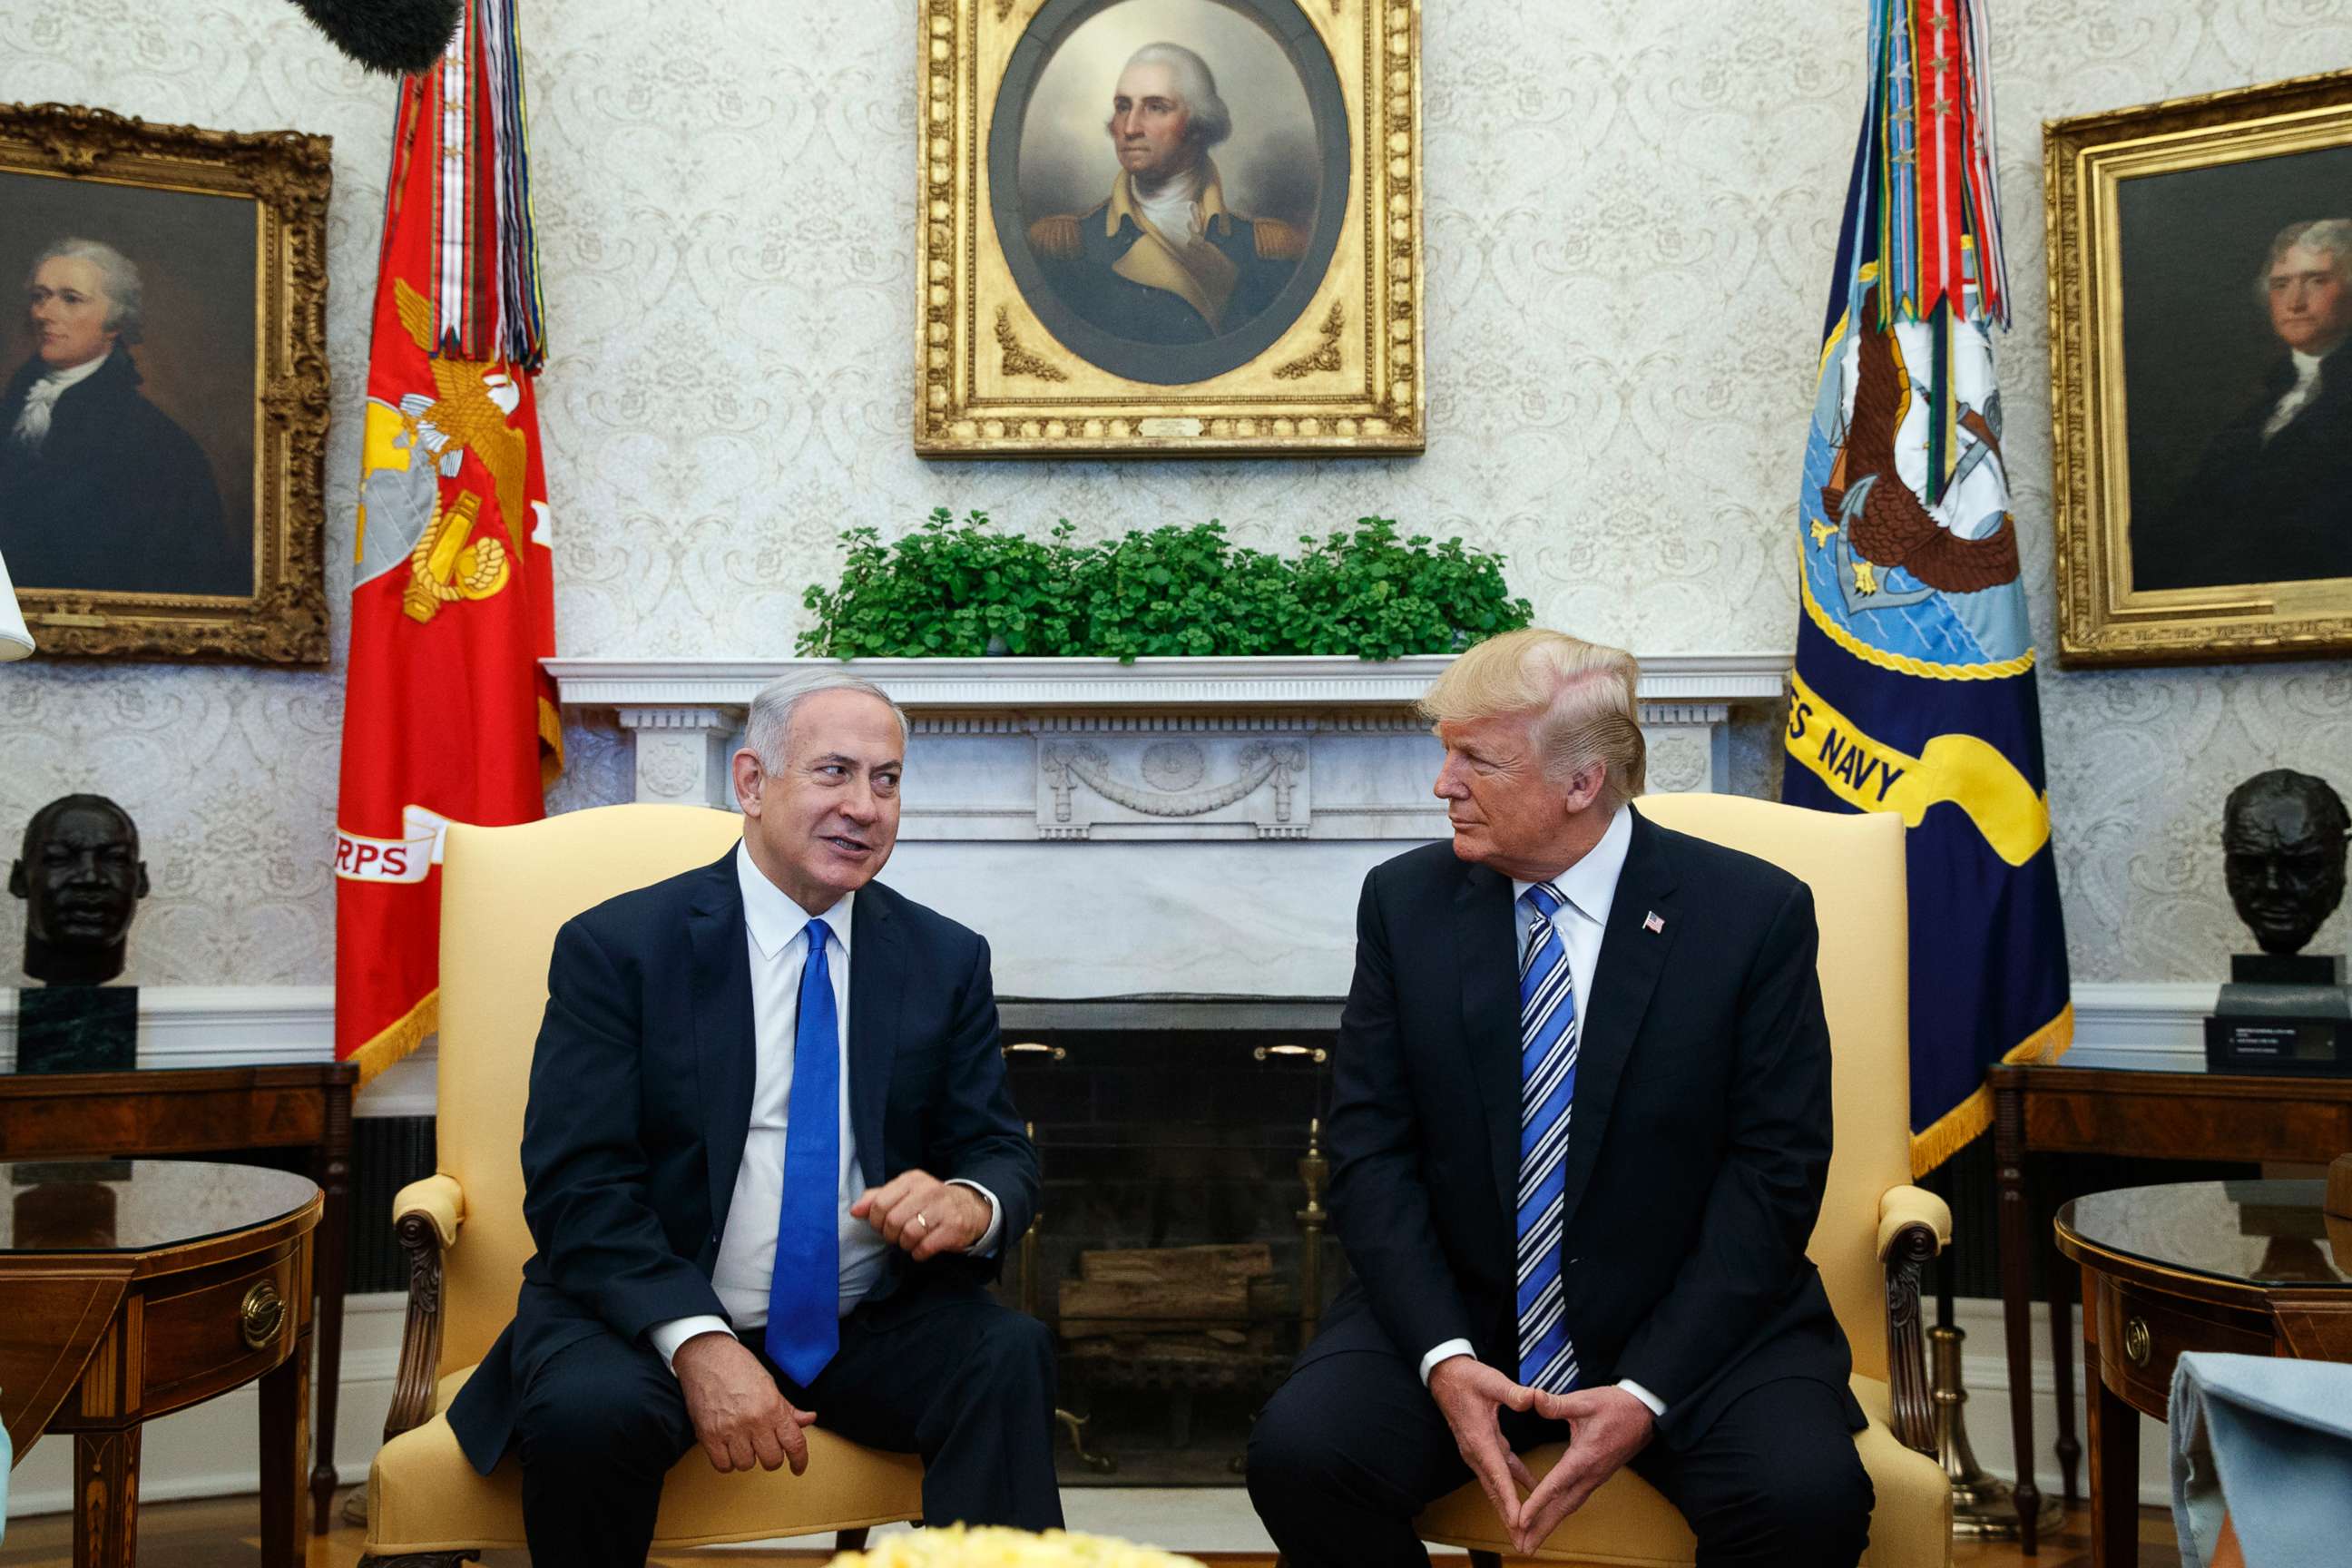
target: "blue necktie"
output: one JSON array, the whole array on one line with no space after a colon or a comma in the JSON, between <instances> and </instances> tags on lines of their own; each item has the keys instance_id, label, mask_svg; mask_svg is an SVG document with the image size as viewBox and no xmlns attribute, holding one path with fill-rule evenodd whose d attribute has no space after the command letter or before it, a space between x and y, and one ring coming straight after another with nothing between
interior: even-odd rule
<instances>
[{"instance_id":1,"label":"blue necktie","mask_svg":"<svg viewBox=\"0 0 2352 1568\"><path fill-rule=\"evenodd\" d=\"M1520 979L1522 1037L1522 1121L1517 1211L1517 1300L1519 1331L1519 1381L1528 1387L1564 1394L1574 1386L1579 1369L1563 1316L1562 1279L1564 1167L1575 1084L1579 1031L1571 971L1552 918L1566 903L1555 887L1548 883L1533 886L1517 900L1527 921Z\"/></svg>"},{"instance_id":2,"label":"blue necktie","mask_svg":"<svg viewBox=\"0 0 2352 1568\"><path fill-rule=\"evenodd\" d=\"M837 1011L827 964L828 926L813 919L805 929L809 949L800 985L782 1184L764 1344L776 1365L806 1390L838 1349L839 1248L840 1052Z\"/></svg>"}]
</instances>

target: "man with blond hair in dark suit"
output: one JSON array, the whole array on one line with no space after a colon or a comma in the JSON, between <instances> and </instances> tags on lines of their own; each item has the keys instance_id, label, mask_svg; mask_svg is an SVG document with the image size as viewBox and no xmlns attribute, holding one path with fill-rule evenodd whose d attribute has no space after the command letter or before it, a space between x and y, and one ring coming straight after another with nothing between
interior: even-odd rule
<instances>
[{"instance_id":1,"label":"man with blond hair in dark suit","mask_svg":"<svg viewBox=\"0 0 2352 1568\"><path fill-rule=\"evenodd\" d=\"M1831 1150L1830 1047L1815 971L1816 925L1805 884L1759 859L1650 824L1636 809L1645 765L1632 657L1554 632L1527 629L1465 653L1423 700L1445 752L1436 783L1454 836L1376 867L1361 890L1356 973L1342 1021L1328 1131L1334 1223L1355 1274L1254 1431L1247 1475L1254 1503L1293 1568L1416 1568L1427 1561L1411 1523L1423 1506L1475 1476L1519 1552L1530 1551L1614 1472L1630 1465L1681 1510L1697 1537L1700 1564L1851 1568L1864 1550L1874 1494L1850 1436L1864 1421L1847 1386L1850 1355L1805 1247L1819 1213ZM1565 1436L1568 1453L1538 1484L1517 1452Z\"/></svg>"}]
</instances>

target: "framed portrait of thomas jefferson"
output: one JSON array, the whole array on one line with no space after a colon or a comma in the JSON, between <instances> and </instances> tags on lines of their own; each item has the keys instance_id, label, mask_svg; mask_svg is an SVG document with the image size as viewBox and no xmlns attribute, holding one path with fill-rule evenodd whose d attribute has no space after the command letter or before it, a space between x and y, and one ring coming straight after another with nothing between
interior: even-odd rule
<instances>
[{"instance_id":1,"label":"framed portrait of thomas jefferson","mask_svg":"<svg viewBox=\"0 0 2352 1568\"><path fill-rule=\"evenodd\" d=\"M920 0L922 142L915 447L927 457L1395 453L1423 450L1417 0Z\"/></svg>"},{"instance_id":2,"label":"framed portrait of thomas jefferson","mask_svg":"<svg viewBox=\"0 0 2352 1568\"><path fill-rule=\"evenodd\" d=\"M324 221L330 182L328 139L294 133L241 134L144 123L90 108L0 105L0 276L8 320L0 350L0 552L42 654L322 663L327 658L321 524L327 375L323 345Z\"/></svg>"},{"instance_id":3,"label":"framed portrait of thomas jefferson","mask_svg":"<svg viewBox=\"0 0 2352 1568\"><path fill-rule=\"evenodd\" d=\"M2352 71L2054 121L2045 128L2062 660L2071 664L2176 663L2352 653Z\"/></svg>"}]
</instances>

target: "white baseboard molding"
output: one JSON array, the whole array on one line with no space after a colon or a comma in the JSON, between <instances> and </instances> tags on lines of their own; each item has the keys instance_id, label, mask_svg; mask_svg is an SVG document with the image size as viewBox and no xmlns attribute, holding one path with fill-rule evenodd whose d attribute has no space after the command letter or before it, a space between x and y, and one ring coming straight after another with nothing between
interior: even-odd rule
<instances>
[{"instance_id":1,"label":"white baseboard molding","mask_svg":"<svg viewBox=\"0 0 2352 1568\"><path fill-rule=\"evenodd\" d=\"M150 1425L143 1431L140 1495L151 1502L254 1493L258 1474L257 1398L252 1384ZM391 1403L405 1303L398 1292L352 1296L348 1302L335 1458L340 1479L347 1485L363 1481ZM1986 1469L2005 1479L2014 1476L2000 1302L1969 1299L1956 1302L1956 1323L1967 1335L1962 1362L1966 1429L1977 1458ZM71 1505L70 1439L43 1438L13 1473L7 1512L11 1518L62 1511ZM2047 1352L2047 1312L2037 1309L2034 1321L2033 1387L2037 1482L2047 1495L2058 1495L2061 1473L2052 1450L2057 1436L2054 1381ZM2169 1506L2166 1436L2161 1423L2142 1421L2140 1501L2150 1506ZM1171 1550L1224 1550L1219 1536L1158 1542ZM2075 1396L2077 1440L2084 1438L2082 1363L2077 1352ZM1246 1500L1234 1489L1229 1497L1246 1512ZM2087 1461L2078 1471L2078 1484L2087 1488Z\"/></svg>"},{"instance_id":2,"label":"white baseboard molding","mask_svg":"<svg viewBox=\"0 0 2352 1568\"><path fill-rule=\"evenodd\" d=\"M2203 1022L2217 1005L2220 982L2182 982L2077 983L2071 988L2075 1014L2074 1045L2063 1059L2071 1066L2136 1069L2202 1071L2204 1067Z\"/></svg>"}]
</instances>

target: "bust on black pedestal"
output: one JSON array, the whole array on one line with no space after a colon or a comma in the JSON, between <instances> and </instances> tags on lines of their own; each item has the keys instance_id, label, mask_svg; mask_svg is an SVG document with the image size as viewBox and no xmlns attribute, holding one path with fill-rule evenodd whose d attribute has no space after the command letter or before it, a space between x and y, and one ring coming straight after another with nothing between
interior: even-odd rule
<instances>
[{"instance_id":1,"label":"bust on black pedestal","mask_svg":"<svg viewBox=\"0 0 2352 1568\"><path fill-rule=\"evenodd\" d=\"M2213 1070L2352 1075L2352 992L2345 984L2343 956L2305 954L2301 952L2341 901L2346 887L2347 837L2352 837L2352 818L2336 790L2320 778L2281 768L2253 776L2231 792L2222 826L2227 884L2235 908L2263 950L2260 954L2233 954L2231 981L2222 986L2215 1016L2207 1022L2207 1062Z\"/></svg>"},{"instance_id":2,"label":"bust on black pedestal","mask_svg":"<svg viewBox=\"0 0 2352 1568\"><path fill-rule=\"evenodd\" d=\"M22 1072L110 1070L136 1066L137 987L106 986L124 970L127 935L139 900L150 891L135 823L122 807L100 795L77 794L55 799L36 812L25 830L21 856L10 868L8 891L27 902L24 971L44 985L19 991L16 1071Z\"/></svg>"}]
</instances>

